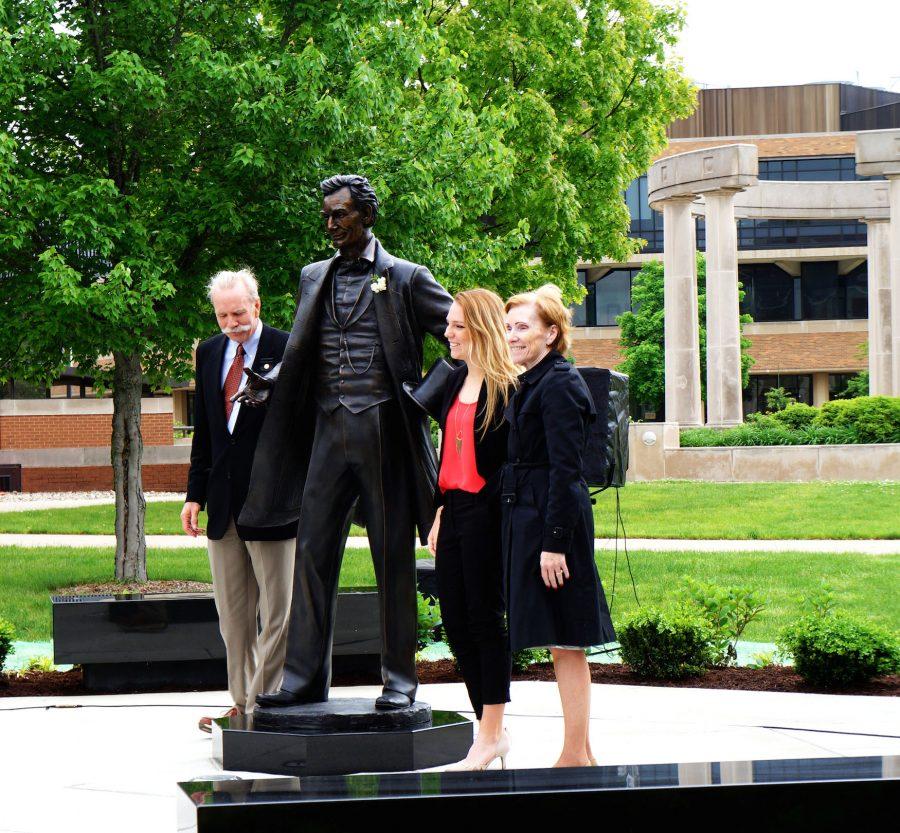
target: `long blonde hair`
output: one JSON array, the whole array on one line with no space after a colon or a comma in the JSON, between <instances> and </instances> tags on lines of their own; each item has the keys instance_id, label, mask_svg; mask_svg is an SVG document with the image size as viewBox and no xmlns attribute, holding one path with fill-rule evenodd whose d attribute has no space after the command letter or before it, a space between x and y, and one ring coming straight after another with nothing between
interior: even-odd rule
<instances>
[{"instance_id":1,"label":"long blonde hair","mask_svg":"<svg viewBox=\"0 0 900 833\"><path fill-rule=\"evenodd\" d=\"M483 370L487 389L486 408L481 428L481 437L485 436L499 408L504 410L508 402L510 389L515 387L520 370L513 362L505 334L504 309L502 299L494 292L480 287L459 292L453 300L460 305L470 340L470 361Z\"/></svg>"},{"instance_id":2,"label":"long blonde hair","mask_svg":"<svg viewBox=\"0 0 900 833\"><path fill-rule=\"evenodd\" d=\"M560 288L554 284L548 283L533 291L515 295L508 300L505 305L506 313L515 306L533 304L538 315L545 327L556 326L558 333L554 343L550 345L551 349L566 354L570 348L572 311L564 305Z\"/></svg>"}]
</instances>

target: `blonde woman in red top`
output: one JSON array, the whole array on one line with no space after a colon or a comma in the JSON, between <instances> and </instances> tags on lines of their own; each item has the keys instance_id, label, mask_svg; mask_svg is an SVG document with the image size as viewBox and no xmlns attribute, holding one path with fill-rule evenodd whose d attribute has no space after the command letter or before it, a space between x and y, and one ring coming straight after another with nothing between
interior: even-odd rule
<instances>
[{"instance_id":1,"label":"blonde woman in red top","mask_svg":"<svg viewBox=\"0 0 900 833\"><path fill-rule=\"evenodd\" d=\"M480 728L467 757L450 769L483 770L499 756L504 767L510 741L503 729L503 715L509 696L511 661L506 625L502 577L499 474L506 457L508 431L503 415L520 370L513 364L505 335L503 302L496 294L483 288L459 292L448 313L446 334L452 358L463 362L452 374L446 387L440 422L442 437L437 496L438 509L427 543L435 558L442 617L449 644L459 664Z\"/></svg>"}]
</instances>

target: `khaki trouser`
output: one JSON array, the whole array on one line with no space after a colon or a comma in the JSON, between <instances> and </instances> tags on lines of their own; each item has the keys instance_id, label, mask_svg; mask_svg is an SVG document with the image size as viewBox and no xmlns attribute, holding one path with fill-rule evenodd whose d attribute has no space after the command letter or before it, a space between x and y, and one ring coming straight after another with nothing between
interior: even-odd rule
<instances>
[{"instance_id":1,"label":"khaki trouser","mask_svg":"<svg viewBox=\"0 0 900 833\"><path fill-rule=\"evenodd\" d=\"M225 644L229 692L235 704L247 713L254 711L257 694L280 690L283 669L293 581L295 538L279 541L242 541L238 536L232 520L222 540L208 541L208 550L221 635Z\"/></svg>"}]
</instances>

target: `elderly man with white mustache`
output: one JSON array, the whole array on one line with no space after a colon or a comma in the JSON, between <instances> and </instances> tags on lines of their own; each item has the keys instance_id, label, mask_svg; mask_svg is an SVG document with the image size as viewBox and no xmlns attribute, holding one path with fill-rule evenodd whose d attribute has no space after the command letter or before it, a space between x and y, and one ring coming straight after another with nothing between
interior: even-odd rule
<instances>
[{"instance_id":1,"label":"elderly man with white mustache","mask_svg":"<svg viewBox=\"0 0 900 833\"><path fill-rule=\"evenodd\" d=\"M267 410L244 407L230 400L246 383L245 367L264 375L281 361L289 334L263 324L259 316L261 306L256 279L249 270L218 272L209 283L208 292L221 333L199 344L196 353L194 428L186 501L181 516L184 533L196 537L205 531L198 526L198 515L205 504L208 515L208 551L221 633L225 644L229 692L234 704L223 717L253 711L258 693L277 689L281 683L292 589L296 524L258 529L236 523L246 498L254 453ZM198 728L209 733L213 718L202 717Z\"/></svg>"}]
</instances>

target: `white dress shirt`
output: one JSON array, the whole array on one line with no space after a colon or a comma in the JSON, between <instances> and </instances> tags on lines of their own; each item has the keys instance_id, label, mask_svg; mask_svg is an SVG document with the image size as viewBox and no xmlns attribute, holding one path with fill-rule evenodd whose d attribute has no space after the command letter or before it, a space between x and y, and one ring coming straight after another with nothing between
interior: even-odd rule
<instances>
[{"instance_id":1,"label":"white dress shirt","mask_svg":"<svg viewBox=\"0 0 900 833\"><path fill-rule=\"evenodd\" d=\"M256 328L244 344L244 368L252 367L258 347L263 325L262 319L257 319ZM226 378L236 355L238 343L229 338L224 353L220 377L220 387L224 388ZM229 433L233 432L241 405L237 401L233 406L227 426ZM242 373L239 383L238 391L242 390L247 382L247 375Z\"/></svg>"}]
</instances>

